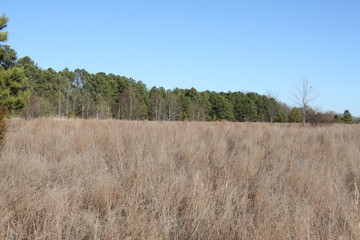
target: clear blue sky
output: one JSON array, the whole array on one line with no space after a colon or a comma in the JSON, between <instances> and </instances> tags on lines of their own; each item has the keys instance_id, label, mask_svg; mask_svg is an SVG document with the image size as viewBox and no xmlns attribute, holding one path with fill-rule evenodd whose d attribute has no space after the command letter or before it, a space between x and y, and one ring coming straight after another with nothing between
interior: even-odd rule
<instances>
[{"instance_id":1,"label":"clear blue sky","mask_svg":"<svg viewBox=\"0 0 360 240\"><path fill-rule=\"evenodd\" d=\"M277 93L280 100L294 106L291 97L305 76L320 95L312 105L324 111L331 110L341 113L347 108L354 116L360 116L360 1L352 0L296 0L272 0L233 1L191 0L165 1L151 0L88 1L66 0L59 1L51 0L17 0L15 1L2 1L0 11L7 14L10 19L7 29L9 33L9 43L18 53L19 57L29 56L43 69L50 67L56 70L83 68L92 73L101 72L117 74L143 81L150 88L154 86L188 88L194 87L199 90L257 92L264 95L270 90Z\"/></svg>"}]
</instances>

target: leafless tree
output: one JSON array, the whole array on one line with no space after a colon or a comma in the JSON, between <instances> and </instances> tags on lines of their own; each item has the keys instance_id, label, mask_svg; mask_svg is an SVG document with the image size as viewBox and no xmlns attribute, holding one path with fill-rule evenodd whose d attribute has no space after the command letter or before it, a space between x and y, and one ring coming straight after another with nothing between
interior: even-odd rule
<instances>
[{"instance_id":1,"label":"leafless tree","mask_svg":"<svg viewBox=\"0 0 360 240\"><path fill-rule=\"evenodd\" d=\"M124 90L119 96L118 113L120 119L122 119L133 120L140 119L140 102L138 94L135 91L131 85L128 89Z\"/></svg>"},{"instance_id":2,"label":"leafless tree","mask_svg":"<svg viewBox=\"0 0 360 240\"><path fill-rule=\"evenodd\" d=\"M173 91L169 90L166 92L165 101L165 110L164 119L168 121L177 121L182 111L180 100L179 98Z\"/></svg>"},{"instance_id":3,"label":"leafless tree","mask_svg":"<svg viewBox=\"0 0 360 240\"><path fill-rule=\"evenodd\" d=\"M150 97L150 119L152 120L159 121L163 119L163 116L162 116L164 112L165 103L164 103L165 101L161 92L159 91L155 91L157 92L153 92Z\"/></svg>"},{"instance_id":4,"label":"leafless tree","mask_svg":"<svg viewBox=\"0 0 360 240\"><path fill-rule=\"evenodd\" d=\"M302 86L296 88L297 90L295 94L293 95L294 99L294 102L301 108L302 112L302 123L304 127L307 119L307 117L308 113L311 108L310 107L310 103L316 99L319 95L312 87L309 82L308 78L303 78L302 82Z\"/></svg>"}]
</instances>

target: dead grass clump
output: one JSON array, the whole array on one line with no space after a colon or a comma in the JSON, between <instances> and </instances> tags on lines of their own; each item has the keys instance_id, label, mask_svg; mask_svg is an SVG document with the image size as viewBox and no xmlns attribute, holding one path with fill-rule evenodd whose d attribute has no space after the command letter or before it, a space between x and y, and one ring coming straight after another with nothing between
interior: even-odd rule
<instances>
[{"instance_id":1,"label":"dead grass clump","mask_svg":"<svg viewBox=\"0 0 360 240\"><path fill-rule=\"evenodd\" d=\"M106 120L52 119L35 119L28 121L13 118L9 123L9 128L0 161L0 239L356 239L360 234L359 196L360 148L360 127L356 125L347 126L341 125L322 126L317 128L304 128L289 124L279 124L215 122L149 122Z\"/></svg>"}]
</instances>

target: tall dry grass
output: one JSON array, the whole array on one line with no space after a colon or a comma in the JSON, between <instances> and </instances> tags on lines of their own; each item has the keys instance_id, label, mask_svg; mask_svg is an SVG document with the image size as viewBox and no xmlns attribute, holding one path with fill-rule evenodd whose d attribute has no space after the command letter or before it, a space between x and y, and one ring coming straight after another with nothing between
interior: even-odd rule
<instances>
[{"instance_id":1,"label":"tall dry grass","mask_svg":"<svg viewBox=\"0 0 360 240\"><path fill-rule=\"evenodd\" d=\"M336 125L314 128L302 128L297 125L249 123L151 122L104 120L84 120L38 119L27 121L14 119L10 121L5 145L0 160L0 239L359 239L360 233L359 197L360 175L360 125Z\"/></svg>"},{"instance_id":2,"label":"tall dry grass","mask_svg":"<svg viewBox=\"0 0 360 240\"><path fill-rule=\"evenodd\" d=\"M3 144L6 133L7 127L6 118L5 120L7 112L5 108L1 105L0 106L0 149L2 145Z\"/></svg>"}]
</instances>

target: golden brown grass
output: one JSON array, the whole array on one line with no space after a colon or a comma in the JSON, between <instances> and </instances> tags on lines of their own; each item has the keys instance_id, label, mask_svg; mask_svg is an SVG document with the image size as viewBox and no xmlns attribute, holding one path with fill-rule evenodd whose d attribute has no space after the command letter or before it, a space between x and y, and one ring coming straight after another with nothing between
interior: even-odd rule
<instances>
[{"instance_id":1,"label":"golden brown grass","mask_svg":"<svg viewBox=\"0 0 360 240\"><path fill-rule=\"evenodd\" d=\"M105 120L36 119L29 121L11 119L4 148L0 158L0 239L358 239L360 235L359 195L360 177L360 125L336 125L314 128L303 128L297 125L250 123L148 122Z\"/></svg>"}]
</instances>

